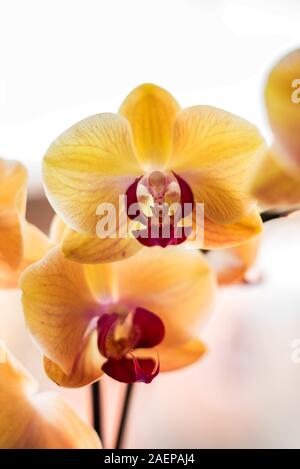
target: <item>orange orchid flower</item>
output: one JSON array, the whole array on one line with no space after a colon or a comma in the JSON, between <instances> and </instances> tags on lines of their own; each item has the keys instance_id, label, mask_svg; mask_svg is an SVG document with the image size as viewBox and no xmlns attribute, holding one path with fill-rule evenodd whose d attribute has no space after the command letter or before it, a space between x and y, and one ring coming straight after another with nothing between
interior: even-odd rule
<instances>
[{"instance_id":1,"label":"orange orchid flower","mask_svg":"<svg viewBox=\"0 0 300 469\"><path fill-rule=\"evenodd\" d=\"M207 249L234 246L255 236L262 230L260 218L248 189L253 174L265 149L264 141L257 128L248 122L225 111L209 106L198 106L182 109L174 98L166 90L151 84L144 84L133 90L122 104L117 114L104 113L89 117L76 124L56 139L49 148L44 158L43 171L46 192L51 204L68 226L62 241L62 251L67 258L84 263L100 263L120 260L136 254L142 247L156 245L164 247L181 243L194 234L189 230L182 230L180 225L187 215L195 214L195 204L204 204L205 212L204 221L199 228L205 232L202 247ZM113 231L120 233L129 219L136 222L121 236L113 237L109 229L106 236L98 236L97 232L101 214L107 222L111 221L111 213L106 218L98 207L108 203L114 208L119 207L117 220ZM139 206L137 220L130 211L131 206ZM127 196L127 205L119 206L120 197ZM163 235L166 218L168 222L169 233ZM181 212L185 206L190 206L189 213ZM155 233L149 232L155 226Z\"/></svg>"},{"instance_id":2,"label":"orange orchid flower","mask_svg":"<svg viewBox=\"0 0 300 469\"><path fill-rule=\"evenodd\" d=\"M37 228L26 221L25 216L27 192L27 171L21 164L15 161L0 159L0 288L16 288L18 285L18 280L21 273L27 266L43 257L51 246L49 239Z\"/></svg>"},{"instance_id":3,"label":"orange orchid flower","mask_svg":"<svg viewBox=\"0 0 300 469\"><path fill-rule=\"evenodd\" d=\"M199 328L211 310L214 302L215 280L212 270L202 255L197 250L185 250L179 247L143 249L133 257L117 263L92 265L77 263L66 259L56 246L45 258L29 267L22 275L23 305L27 324L31 333L45 354L44 365L47 374L57 384L68 387L84 386L97 380L105 373L119 381L129 383L139 381L149 383L160 371L167 371L183 367L194 362L204 354L205 346L198 338ZM57 219L52 228L52 236L58 241L65 225Z\"/></svg>"},{"instance_id":4,"label":"orange orchid flower","mask_svg":"<svg viewBox=\"0 0 300 469\"><path fill-rule=\"evenodd\" d=\"M38 386L36 381L10 353L2 342L0 342L0 449L101 449L101 443L95 431L81 420L75 413L56 393L50 392L37 393Z\"/></svg>"},{"instance_id":5,"label":"orange orchid flower","mask_svg":"<svg viewBox=\"0 0 300 469\"><path fill-rule=\"evenodd\" d=\"M262 163L254 179L253 186L253 194L263 204L267 207L282 206L299 206L300 202L300 48L287 55L276 64L269 75L266 86L265 95L266 105L270 124L274 134L274 143Z\"/></svg>"}]
</instances>

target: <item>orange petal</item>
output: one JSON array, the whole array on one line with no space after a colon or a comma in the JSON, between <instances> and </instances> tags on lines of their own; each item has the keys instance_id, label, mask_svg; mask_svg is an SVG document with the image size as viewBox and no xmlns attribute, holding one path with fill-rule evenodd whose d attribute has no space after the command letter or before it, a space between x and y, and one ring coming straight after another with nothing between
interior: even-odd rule
<instances>
[{"instance_id":1,"label":"orange petal","mask_svg":"<svg viewBox=\"0 0 300 469\"><path fill-rule=\"evenodd\" d=\"M85 270L87 281L91 291L98 302L106 304L111 303L116 303L118 299L118 283L116 267L116 263L105 263L101 264L88 264L84 266Z\"/></svg>"},{"instance_id":2,"label":"orange petal","mask_svg":"<svg viewBox=\"0 0 300 469\"><path fill-rule=\"evenodd\" d=\"M29 449L96 448L101 448L101 444L94 430L82 421L68 405L55 393L46 393L36 394L37 388L37 383L27 372L9 353L3 344L0 344L0 449Z\"/></svg>"},{"instance_id":3,"label":"orange petal","mask_svg":"<svg viewBox=\"0 0 300 469\"><path fill-rule=\"evenodd\" d=\"M266 156L258 170L253 183L253 195L263 204L270 207L277 206L291 206L300 204L300 172L293 171L281 162L278 156L278 150L272 148Z\"/></svg>"},{"instance_id":4,"label":"orange petal","mask_svg":"<svg viewBox=\"0 0 300 469\"><path fill-rule=\"evenodd\" d=\"M16 269L11 269L3 263L0 263L0 288L4 288L6 289L18 287L18 281L21 274L28 266L42 258L49 250L52 246L48 237L33 225L25 221L24 225L23 236L24 248L23 259L20 266Z\"/></svg>"},{"instance_id":5,"label":"orange petal","mask_svg":"<svg viewBox=\"0 0 300 469\"><path fill-rule=\"evenodd\" d=\"M195 338L176 346L167 346L163 343L159 345L154 349L137 349L134 354L136 358L153 359L155 363L159 356L160 367L160 371L164 372L169 371L173 371L185 367L194 363L197 361L206 353L207 349L204 343L197 338Z\"/></svg>"},{"instance_id":6,"label":"orange petal","mask_svg":"<svg viewBox=\"0 0 300 469\"><path fill-rule=\"evenodd\" d=\"M119 205L119 196L125 194L127 189L142 172L137 162L132 143L132 136L130 127L126 119L121 116L113 114L99 114L85 119L76 124L55 140L48 150L44 158L43 171L47 195L55 210L68 225L76 231L94 236L99 218L97 211L100 204L111 204L116 210Z\"/></svg>"},{"instance_id":7,"label":"orange petal","mask_svg":"<svg viewBox=\"0 0 300 469\"><path fill-rule=\"evenodd\" d=\"M0 264L4 264L4 268L13 270L18 268L22 260L23 253L22 220L25 214L26 200L27 172L23 165L15 161L0 159Z\"/></svg>"},{"instance_id":8,"label":"orange petal","mask_svg":"<svg viewBox=\"0 0 300 469\"><path fill-rule=\"evenodd\" d=\"M300 48L283 57L274 67L269 75L266 86L265 95L266 104L270 123L274 133L276 141L280 144L285 151L281 151L279 156L283 158L285 162L295 167L300 168Z\"/></svg>"},{"instance_id":9,"label":"orange petal","mask_svg":"<svg viewBox=\"0 0 300 469\"><path fill-rule=\"evenodd\" d=\"M86 337L82 345L70 374L65 374L59 366L48 358L44 356L44 369L50 379L60 386L73 388L85 386L96 381L103 375L102 366L104 361L99 352L97 344L97 333L93 332L92 334Z\"/></svg>"},{"instance_id":10,"label":"orange petal","mask_svg":"<svg viewBox=\"0 0 300 469\"><path fill-rule=\"evenodd\" d=\"M207 257L209 261L217 274L217 277L219 285L224 285L238 283L242 281L246 273L253 265L257 257L261 240L262 239L258 236L253 239L238 246L232 248L208 252Z\"/></svg>"},{"instance_id":11,"label":"orange petal","mask_svg":"<svg viewBox=\"0 0 300 469\"><path fill-rule=\"evenodd\" d=\"M153 84L143 84L134 89L127 97L121 105L119 112L129 120L133 133L134 141L137 151L137 156L143 167L147 170L160 168L165 166L170 154L172 143L173 126L176 116L180 109L179 105L173 97L165 90Z\"/></svg>"},{"instance_id":12,"label":"orange petal","mask_svg":"<svg viewBox=\"0 0 300 469\"><path fill-rule=\"evenodd\" d=\"M257 210L253 210L252 212L240 219L237 223L231 224L220 224L212 222L209 218L199 216L196 220L193 220L194 225L194 229L191 235L184 244L185 247L192 247L195 249L204 249L211 250L234 247L252 239L262 232L263 224L260 216Z\"/></svg>"},{"instance_id":13,"label":"orange petal","mask_svg":"<svg viewBox=\"0 0 300 469\"><path fill-rule=\"evenodd\" d=\"M174 149L169 165L171 169L185 180L193 190L195 201L199 203L205 203L205 215L216 223L235 223L253 207L253 200L249 192L250 182L265 150L265 144L263 138L257 128L246 120L219 109L207 106L195 106L184 110L178 114L174 129Z\"/></svg>"},{"instance_id":14,"label":"orange petal","mask_svg":"<svg viewBox=\"0 0 300 469\"><path fill-rule=\"evenodd\" d=\"M161 345L168 347L177 347L196 337L198 330L212 309L215 289L215 281L213 273L203 256L197 251L188 251L183 249L171 247L164 249L157 247L141 250L136 256L114 265L115 275L118 281L117 289L120 303L129 304L142 307L158 315L163 320L166 330L166 335Z\"/></svg>"},{"instance_id":15,"label":"orange petal","mask_svg":"<svg viewBox=\"0 0 300 469\"><path fill-rule=\"evenodd\" d=\"M45 258L29 267L23 274L20 281L23 292L23 303L26 321L30 331L47 356L61 367L65 374L69 374L72 370L86 331L91 320L97 313L97 306L87 285L83 265L66 260L58 248L53 248Z\"/></svg>"},{"instance_id":16,"label":"orange petal","mask_svg":"<svg viewBox=\"0 0 300 469\"><path fill-rule=\"evenodd\" d=\"M135 254L143 247L135 238L128 236L125 238L114 237L116 238L99 238L96 236L83 235L70 229L67 229L64 234L62 242L62 251L67 258L74 261L89 264L111 262L122 260Z\"/></svg>"},{"instance_id":17,"label":"orange petal","mask_svg":"<svg viewBox=\"0 0 300 469\"><path fill-rule=\"evenodd\" d=\"M195 362L201 358L206 352L206 347L198 338L192 339L187 342L176 347L165 347L163 344L157 347L161 364L160 371L172 371L189 365Z\"/></svg>"},{"instance_id":18,"label":"orange petal","mask_svg":"<svg viewBox=\"0 0 300 469\"><path fill-rule=\"evenodd\" d=\"M0 208L0 263L6 264L9 268L13 269L17 269L22 261L23 255L23 237L20 216L16 208Z\"/></svg>"},{"instance_id":19,"label":"orange petal","mask_svg":"<svg viewBox=\"0 0 300 469\"><path fill-rule=\"evenodd\" d=\"M27 171L23 165L16 161L12 160L7 160L0 158L0 207L9 207L17 209L18 213L23 216L25 215L28 177Z\"/></svg>"}]
</instances>

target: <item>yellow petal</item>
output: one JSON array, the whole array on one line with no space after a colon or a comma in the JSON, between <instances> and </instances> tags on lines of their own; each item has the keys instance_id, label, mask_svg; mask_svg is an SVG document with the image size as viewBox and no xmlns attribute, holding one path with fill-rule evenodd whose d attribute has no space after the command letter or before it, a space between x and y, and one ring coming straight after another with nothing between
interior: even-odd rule
<instances>
[{"instance_id":1,"label":"yellow petal","mask_svg":"<svg viewBox=\"0 0 300 469\"><path fill-rule=\"evenodd\" d=\"M93 333L85 338L74 364L73 368L70 374L65 374L59 366L48 358L44 356L44 368L50 379L60 386L75 388L84 386L92 383L100 378L104 374L101 368L105 360L100 355L97 344L97 333L95 330Z\"/></svg>"},{"instance_id":2,"label":"yellow petal","mask_svg":"<svg viewBox=\"0 0 300 469\"><path fill-rule=\"evenodd\" d=\"M261 238L258 236L253 239L238 246L232 248L214 251L209 252L207 256L209 261L217 274L217 277L219 285L224 285L242 282L246 273L254 263L257 257L260 244Z\"/></svg>"},{"instance_id":3,"label":"yellow petal","mask_svg":"<svg viewBox=\"0 0 300 469\"><path fill-rule=\"evenodd\" d=\"M173 126L176 116L180 109L179 105L173 97L165 90L153 84L143 84L134 89L126 98L120 108L119 112L129 120L133 133L134 141L137 151L137 156L143 167L147 170L164 167L169 157L171 149L172 143Z\"/></svg>"},{"instance_id":4,"label":"yellow petal","mask_svg":"<svg viewBox=\"0 0 300 469\"><path fill-rule=\"evenodd\" d=\"M280 156L288 163L300 169L300 48L285 56L275 65L270 74L266 85L265 96L266 104L270 123L274 133L276 141L280 144L285 151L280 152Z\"/></svg>"},{"instance_id":5,"label":"yellow petal","mask_svg":"<svg viewBox=\"0 0 300 469\"><path fill-rule=\"evenodd\" d=\"M132 143L131 129L126 119L121 116L113 114L99 114L85 119L72 127L55 140L48 150L44 158L43 171L47 195L54 209L69 226L76 231L94 236L99 218L97 211L100 204L109 203L117 210L119 203L119 196L125 194L127 189L142 172L137 162Z\"/></svg>"},{"instance_id":6,"label":"yellow petal","mask_svg":"<svg viewBox=\"0 0 300 469\"><path fill-rule=\"evenodd\" d=\"M291 206L300 204L300 172L293 171L282 163L278 155L278 151L273 148L268 153L258 170L253 182L253 194L260 202L266 206Z\"/></svg>"},{"instance_id":7,"label":"yellow petal","mask_svg":"<svg viewBox=\"0 0 300 469\"><path fill-rule=\"evenodd\" d=\"M257 167L265 150L265 143L260 133L256 127L245 120L222 110L207 106L196 106L183 110L177 117L174 129L174 149L169 165L172 170L183 178L191 187L196 202L205 204L205 215L216 223L235 223L253 207L253 200L249 192L249 187L253 174Z\"/></svg>"},{"instance_id":8,"label":"yellow petal","mask_svg":"<svg viewBox=\"0 0 300 469\"><path fill-rule=\"evenodd\" d=\"M91 448L101 448L101 444L94 430L84 423L75 413L60 397L53 393L46 393L36 394L37 384L27 372L11 355L3 344L0 344L0 449L30 449Z\"/></svg>"},{"instance_id":9,"label":"yellow petal","mask_svg":"<svg viewBox=\"0 0 300 469\"><path fill-rule=\"evenodd\" d=\"M30 331L47 356L61 367L67 375L71 372L87 328L91 320L97 313L97 306L86 282L83 265L66 260L58 248L53 248L45 258L29 267L23 274L20 281L23 292L23 303L26 321Z\"/></svg>"},{"instance_id":10,"label":"yellow petal","mask_svg":"<svg viewBox=\"0 0 300 469\"><path fill-rule=\"evenodd\" d=\"M62 242L62 250L65 256L69 259L75 261L89 264L111 262L122 260L135 254L143 247L135 238L128 236L125 238L114 237L116 238L99 238L96 236L83 235L70 229L67 229L64 234Z\"/></svg>"},{"instance_id":11,"label":"yellow petal","mask_svg":"<svg viewBox=\"0 0 300 469\"><path fill-rule=\"evenodd\" d=\"M237 223L224 225L211 222L210 220L205 218L204 225L204 241L203 248L208 250L233 247L252 239L262 232L263 224L260 216L257 210L253 210L252 212L240 219Z\"/></svg>"},{"instance_id":12,"label":"yellow petal","mask_svg":"<svg viewBox=\"0 0 300 469\"><path fill-rule=\"evenodd\" d=\"M214 299L215 285L214 275L204 257L197 251L188 251L183 249L171 247L164 249L157 247L152 247L141 251L135 256L123 262L117 263L114 267L118 282L118 296L121 304L130 304L148 309L162 318L166 329L166 335L161 345L170 347L182 345L191 339L196 337L198 330L212 309Z\"/></svg>"},{"instance_id":13,"label":"yellow petal","mask_svg":"<svg viewBox=\"0 0 300 469\"><path fill-rule=\"evenodd\" d=\"M24 223L23 238L24 248L23 259L19 267L15 269L10 268L3 263L0 263L0 288L4 288L6 289L18 287L18 281L21 274L28 266L42 258L50 249L52 245L48 237L35 226L25 221Z\"/></svg>"},{"instance_id":14,"label":"yellow petal","mask_svg":"<svg viewBox=\"0 0 300 469\"><path fill-rule=\"evenodd\" d=\"M28 176L27 171L23 165L13 160L7 160L0 158L0 207L6 207L16 208L20 215L25 215Z\"/></svg>"},{"instance_id":15,"label":"yellow petal","mask_svg":"<svg viewBox=\"0 0 300 469\"><path fill-rule=\"evenodd\" d=\"M22 261L23 255L23 238L21 222L20 216L16 209L16 208L0 208L0 262L6 264L9 268L13 269L17 269Z\"/></svg>"}]
</instances>

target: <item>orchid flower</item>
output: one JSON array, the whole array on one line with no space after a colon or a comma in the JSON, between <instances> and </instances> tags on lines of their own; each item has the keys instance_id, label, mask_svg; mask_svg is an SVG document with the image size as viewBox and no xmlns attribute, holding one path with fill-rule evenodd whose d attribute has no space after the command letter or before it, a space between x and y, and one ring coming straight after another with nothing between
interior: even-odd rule
<instances>
[{"instance_id":1,"label":"orchid flower","mask_svg":"<svg viewBox=\"0 0 300 469\"><path fill-rule=\"evenodd\" d=\"M43 171L46 193L52 206L68 226L63 238L61 248L67 258L84 263L98 263L115 261L135 255L143 246L158 246L165 247L182 243L195 236L194 229L204 230L201 248L214 249L237 245L256 236L262 229L261 220L249 191L249 184L265 149L264 140L256 127L245 120L222 110L208 106L198 106L182 109L174 98L166 90L151 84L145 84L134 89L124 101L117 114L105 113L89 117L76 124L56 139L49 148L44 158ZM103 203L119 209L117 219L105 237L97 235L101 214L106 223L111 221L112 213L104 217L102 210ZM181 229L190 214L194 218L196 204L205 204L204 222L191 224L186 231ZM129 209L137 204L139 208L138 218ZM127 204L120 206L120 198L127 196ZM162 233L166 225L164 219L168 220L169 233ZM188 214L182 210L185 206L190 207ZM156 229L155 233L149 232L150 225ZM128 219L133 223L127 231ZM126 224L124 236L119 236ZM112 231L119 234L111 237Z\"/></svg>"},{"instance_id":2,"label":"orchid flower","mask_svg":"<svg viewBox=\"0 0 300 469\"><path fill-rule=\"evenodd\" d=\"M0 159L0 288L16 288L18 284L18 279L21 273L27 266L43 257L51 245L47 237L37 228L26 221L25 217L27 189L27 171L21 164L15 161Z\"/></svg>"},{"instance_id":3,"label":"orchid flower","mask_svg":"<svg viewBox=\"0 0 300 469\"><path fill-rule=\"evenodd\" d=\"M262 163L253 181L253 193L264 206L298 206L300 202L300 49L292 52L279 61L272 70L267 81L265 93L266 105L270 124L274 134L274 142Z\"/></svg>"},{"instance_id":4,"label":"orchid flower","mask_svg":"<svg viewBox=\"0 0 300 469\"><path fill-rule=\"evenodd\" d=\"M65 258L59 247L55 247L40 261L29 267L22 275L23 305L27 324L32 335L44 353L44 366L47 374L57 384L68 387L84 386L98 380L104 373L121 382L130 383L138 381L149 383L160 371L167 371L183 367L194 362L204 354L205 346L198 338L199 328L212 310L215 288L215 278L212 270L201 253L195 250L184 250L179 247L143 249L133 257L117 263L91 265L74 262ZM61 223L56 223L52 231L61 234Z\"/></svg>"},{"instance_id":5,"label":"orchid flower","mask_svg":"<svg viewBox=\"0 0 300 469\"><path fill-rule=\"evenodd\" d=\"M0 449L101 449L101 443L95 431L81 420L76 414L56 393L50 392L37 393L38 384L22 365L13 357L4 344L0 341Z\"/></svg>"}]
</instances>

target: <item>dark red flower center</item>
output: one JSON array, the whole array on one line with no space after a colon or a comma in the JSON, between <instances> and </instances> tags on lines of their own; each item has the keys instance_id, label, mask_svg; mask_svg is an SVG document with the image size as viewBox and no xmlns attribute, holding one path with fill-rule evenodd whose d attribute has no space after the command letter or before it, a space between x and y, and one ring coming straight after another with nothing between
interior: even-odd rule
<instances>
[{"instance_id":1,"label":"dark red flower center","mask_svg":"<svg viewBox=\"0 0 300 469\"><path fill-rule=\"evenodd\" d=\"M194 206L194 199L193 194L188 184L181 178L173 173L166 174L160 171L154 171L147 176L137 179L128 189L126 193L127 199L127 216L139 224L139 228L132 231L136 239L142 244L149 247L157 245L164 247L171 245L177 245L183 243L191 233L192 229L191 226L182 226L179 222L191 214Z\"/></svg>"},{"instance_id":2,"label":"dark red flower center","mask_svg":"<svg viewBox=\"0 0 300 469\"><path fill-rule=\"evenodd\" d=\"M108 375L117 380L126 383L143 382L150 383L159 372L159 358L138 358L135 354L135 349L143 349L152 348L158 345L163 339L165 332L163 323L159 317L150 311L138 307L133 310L135 311L115 312L104 314L99 318L97 326L98 332L98 347L100 352L107 360L102 367L103 371Z\"/></svg>"}]
</instances>

